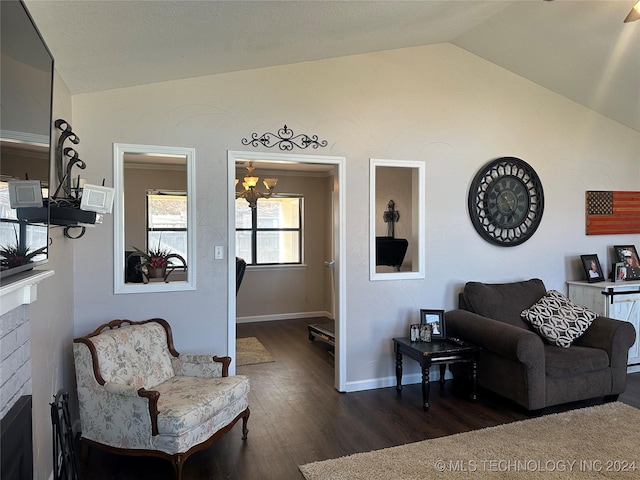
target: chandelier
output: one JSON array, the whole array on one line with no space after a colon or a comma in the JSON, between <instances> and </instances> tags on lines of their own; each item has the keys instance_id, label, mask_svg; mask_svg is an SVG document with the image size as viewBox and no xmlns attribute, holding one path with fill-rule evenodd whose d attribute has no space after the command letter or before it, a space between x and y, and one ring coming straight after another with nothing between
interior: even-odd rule
<instances>
[{"instance_id":1,"label":"chandelier","mask_svg":"<svg viewBox=\"0 0 640 480\"><path fill-rule=\"evenodd\" d=\"M254 168L252 162L249 162L249 166L247 168L248 173L244 178L242 185L244 187L244 191L236 192L236 198L245 198L248 203L250 208L255 209L257 205L257 200L260 198L269 198L272 194L278 180L277 178L266 178L262 181L268 191L262 192L256 188L259 178L253 174ZM240 182L236 177L235 183L236 185Z\"/></svg>"}]
</instances>

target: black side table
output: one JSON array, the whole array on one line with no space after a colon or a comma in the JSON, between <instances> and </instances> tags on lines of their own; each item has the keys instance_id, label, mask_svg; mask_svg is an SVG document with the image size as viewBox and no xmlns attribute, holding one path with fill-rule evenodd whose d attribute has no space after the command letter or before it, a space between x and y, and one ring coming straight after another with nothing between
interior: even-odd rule
<instances>
[{"instance_id":1,"label":"black side table","mask_svg":"<svg viewBox=\"0 0 640 480\"><path fill-rule=\"evenodd\" d=\"M454 363L463 362L470 363L471 369L471 400L477 400L477 359L481 347L465 342L456 343L449 340L435 340L431 342L411 342L409 338L393 338L396 360L396 374L397 384L396 389L399 395L402 389L402 357L405 355L415 360L420 364L422 371L422 383L423 409L428 412L430 391L429 380L429 370L432 365L440 365L440 381L443 385L447 363Z\"/></svg>"}]
</instances>

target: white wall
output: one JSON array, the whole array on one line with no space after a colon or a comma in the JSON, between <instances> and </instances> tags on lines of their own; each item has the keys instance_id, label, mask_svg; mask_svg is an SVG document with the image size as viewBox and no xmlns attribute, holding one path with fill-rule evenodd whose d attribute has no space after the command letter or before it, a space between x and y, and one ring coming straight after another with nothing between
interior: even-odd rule
<instances>
[{"instance_id":1,"label":"white wall","mask_svg":"<svg viewBox=\"0 0 640 480\"><path fill-rule=\"evenodd\" d=\"M407 334L408 324L417 321L419 308L452 309L456 304L456 294L467 280L495 282L541 277L549 288L565 290L565 280L581 278L580 253L597 253L604 265L610 264L609 247L615 244L640 243L640 235L584 236L584 190L640 190L640 134L503 69L449 43L162 83L73 96L73 125L82 139L80 152L88 163L87 178L112 180L111 149L114 142L183 146L196 148L198 249L197 292L113 296L112 287L112 217L76 243L74 280L75 296L75 334L85 334L100 323L120 316L137 320L161 315L173 324L178 351L225 353L227 333L227 261L213 261L213 245L227 245L227 212L226 151L248 149L240 141L254 133L274 131L286 124L296 133L316 134L329 142L328 147L309 153L345 156L347 185L346 317L348 390L393 384L394 363L390 338ZM426 165L426 280L368 281L369 158L420 160ZM468 186L479 167L499 156L519 156L535 168L545 188L546 207L541 226L528 243L504 249L489 244L478 236L469 220L466 205Z\"/></svg>"}]
</instances>

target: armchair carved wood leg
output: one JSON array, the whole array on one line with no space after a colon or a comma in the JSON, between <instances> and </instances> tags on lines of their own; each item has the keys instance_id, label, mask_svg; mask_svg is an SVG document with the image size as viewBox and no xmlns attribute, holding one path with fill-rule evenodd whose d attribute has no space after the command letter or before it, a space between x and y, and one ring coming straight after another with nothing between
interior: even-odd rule
<instances>
[{"instance_id":1,"label":"armchair carved wood leg","mask_svg":"<svg viewBox=\"0 0 640 480\"><path fill-rule=\"evenodd\" d=\"M184 454L180 453L173 456L173 464L175 475L175 479L178 480L182 480L182 470L184 463L185 458Z\"/></svg>"},{"instance_id":2,"label":"armchair carved wood leg","mask_svg":"<svg viewBox=\"0 0 640 480\"><path fill-rule=\"evenodd\" d=\"M242 439L245 440L247 439L248 430L247 425L250 414L250 410L247 406L247 408L243 417L242 424L242 430L243 434Z\"/></svg>"}]
</instances>

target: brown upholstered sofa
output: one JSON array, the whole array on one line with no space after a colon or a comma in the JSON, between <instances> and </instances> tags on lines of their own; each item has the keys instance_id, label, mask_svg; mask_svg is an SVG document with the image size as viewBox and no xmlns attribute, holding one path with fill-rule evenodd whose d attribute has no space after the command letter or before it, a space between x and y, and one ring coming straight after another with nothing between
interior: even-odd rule
<instances>
[{"instance_id":1,"label":"brown upholstered sofa","mask_svg":"<svg viewBox=\"0 0 640 480\"><path fill-rule=\"evenodd\" d=\"M446 313L447 337L456 337L482 346L478 367L478 385L511 400L529 410L540 410L549 406L599 397L613 400L626 389L627 354L636 337L634 327L630 323L600 316L596 317L584 333L567 348L551 344L545 340L521 318L521 312L537 303L547 292L541 279L502 284L467 283L459 297L459 309ZM454 377L464 372L452 365Z\"/></svg>"}]
</instances>

